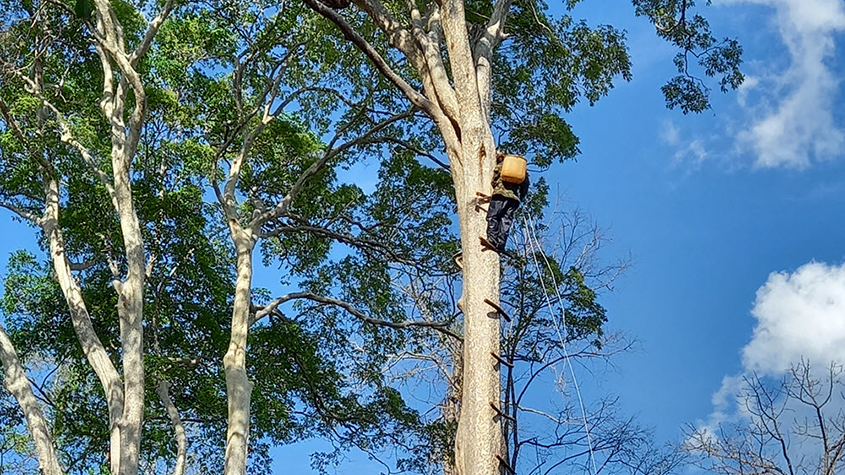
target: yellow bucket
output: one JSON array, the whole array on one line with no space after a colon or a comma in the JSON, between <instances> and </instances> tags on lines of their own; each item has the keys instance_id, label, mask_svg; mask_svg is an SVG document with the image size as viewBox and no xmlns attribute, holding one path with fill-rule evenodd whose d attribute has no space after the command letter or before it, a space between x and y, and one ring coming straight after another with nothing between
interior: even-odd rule
<instances>
[{"instance_id":1,"label":"yellow bucket","mask_svg":"<svg viewBox=\"0 0 845 475\"><path fill-rule=\"evenodd\" d=\"M505 182L515 184L520 184L525 180L527 172L527 162L525 158L517 155L504 155L501 171L501 179Z\"/></svg>"}]
</instances>

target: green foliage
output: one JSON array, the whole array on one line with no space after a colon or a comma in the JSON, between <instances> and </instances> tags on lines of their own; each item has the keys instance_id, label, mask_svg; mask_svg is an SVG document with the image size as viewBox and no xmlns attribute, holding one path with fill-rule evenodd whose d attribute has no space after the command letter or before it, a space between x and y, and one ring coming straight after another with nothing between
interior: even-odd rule
<instances>
[{"instance_id":1,"label":"green foliage","mask_svg":"<svg viewBox=\"0 0 845 475\"><path fill-rule=\"evenodd\" d=\"M92 0L75 0L74 11L79 19L86 20L90 20L94 10L94 6Z\"/></svg>"},{"instance_id":2,"label":"green foliage","mask_svg":"<svg viewBox=\"0 0 845 475\"><path fill-rule=\"evenodd\" d=\"M493 72L493 125L506 135L500 146L504 150L529 156L538 166L547 167L555 160L571 159L578 154L578 140L561 114L568 112L584 97L591 105L609 92L616 77L631 80L631 66L624 33L608 25L591 28L585 21L575 22L568 14L559 19L548 16L546 4L541 1L522 0L514 2L505 28L508 39L497 52Z\"/></svg>"},{"instance_id":3,"label":"green foliage","mask_svg":"<svg viewBox=\"0 0 845 475\"><path fill-rule=\"evenodd\" d=\"M236 191L242 225L287 197L304 172L332 152L324 167L305 182L284 216L263 229L261 249L265 265L276 265L281 283L343 301L360 314L314 299L299 299L252 327L247 368L254 385L250 438L253 470L266 463L268 446L321 436L337 449L316 456L316 467L326 471L352 446L374 455L393 450L400 470L427 471L435 461L451 460L455 421L420 410L385 370L399 353L429 351L443 362L457 355L457 340L423 329L399 330L364 322L359 315L389 323L419 320L444 322L457 335L463 324L453 308L458 276L450 257L459 249L452 219L455 210L450 173L420 164L414 149L436 153L443 147L428 121L397 121L356 142L373 125L407 107L405 100L333 26L300 3L210 1L177 5L139 66L147 97L147 116L131 179L150 267L145 294L145 326L147 401L142 449L146 462L171 465L175 452L170 423L154 391L160 381L171 382L171 396L187 424L195 471L213 472L221 470L227 406L221 357L227 349L234 282L234 254L218 206L208 201L241 147L251 146ZM70 259L85 268L75 272L96 331L118 368L120 342L113 280L126 271L119 221L105 187L73 148L61 140L60 117L105 175L110 174L110 125L101 112L103 68L84 21L96 15L89 0L74 0L63 7L50 2L1 0L0 97L10 112L0 120L0 200L37 216L43 209L43 177L54 176L62 182L60 224ZM582 100L592 104L610 92L616 79L630 80L630 59L622 30L549 16L543 1L516 0L505 28L510 39L495 53L492 121L502 149L527 155L540 167L577 155L579 141L563 116ZM16 253L10 261L1 310L25 364L49 369L40 384L50 402L48 413L63 460L72 473L104 473L108 440L103 391L81 352L63 298L48 265L29 253ZM502 296L515 310L517 332L506 341L514 358L533 361L561 348L552 331L563 317L567 323L566 341L601 347L606 314L599 302L597 275L565 255L537 268L528 262L547 257L537 250L507 264ZM707 50L698 60L708 76L722 75L721 90L736 88L743 78L737 69L741 50L735 42L715 43L704 20L681 21L678 1L634 1L639 13L664 26L672 18L678 26L664 36L684 51L676 63L686 71L688 54ZM111 0L129 50L138 44L158 2ZM682 74L663 88L670 106L698 112L707 107L706 91L698 80ZM373 192L344 173L359 165L378 163L378 181ZM537 217L547 205L548 185L541 178L522 209ZM362 14L347 18L381 52L388 42ZM492 1L467 1L472 35L492 12ZM562 299L547 313L541 283L551 283ZM1 429L20 439L20 415L12 410ZM38 98L25 78L42 67L45 87ZM419 81L394 54L384 57L417 88ZM266 104L274 116L259 136L247 135L262 123ZM253 304L266 304L274 295L255 290ZM406 8L401 2L386 2L389 9ZM29 449L13 443L21 457ZM45 109L42 98L59 111Z\"/></svg>"},{"instance_id":4,"label":"green foliage","mask_svg":"<svg viewBox=\"0 0 845 475\"><path fill-rule=\"evenodd\" d=\"M710 108L709 97L710 89L703 80L697 77L690 71L692 62L697 63L707 77L719 77L719 85L722 92L738 88L745 79L739 68L741 63L742 47L735 39L725 38L719 41L713 36L708 21L701 15L692 11L696 3L692 0L633 0L637 15L646 17L655 25L658 35L680 50L674 60L679 75L671 79L662 89L669 109L679 107L685 115L690 112L701 112Z\"/></svg>"}]
</instances>

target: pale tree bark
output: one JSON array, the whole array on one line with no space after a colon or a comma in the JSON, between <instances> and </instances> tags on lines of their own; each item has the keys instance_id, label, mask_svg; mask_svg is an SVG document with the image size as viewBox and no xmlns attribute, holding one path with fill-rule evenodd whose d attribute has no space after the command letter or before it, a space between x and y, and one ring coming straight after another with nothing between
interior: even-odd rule
<instances>
[{"instance_id":1,"label":"pale tree bark","mask_svg":"<svg viewBox=\"0 0 845 475\"><path fill-rule=\"evenodd\" d=\"M121 277L118 264L110 262L114 277L112 283L118 295L118 311L121 347L122 377L118 372L94 330L80 287L73 275L59 224L61 183L54 165L49 159L39 159L45 196L44 212L41 217L23 216L39 224L49 243L50 255L58 282L68 304L74 329L87 359L103 387L109 414L110 445L109 449L110 471L116 475L134 475L138 473L144 405L143 328L143 290L147 268L141 227L132 198L131 168L139 143L146 110L145 91L141 75L136 69L137 62L148 50L156 34L173 7L172 0L167 1L158 15L149 23L143 39L134 51L126 52L123 31L108 0L95 0L94 24L88 24L93 46L100 58L103 71L103 94L99 105L111 128L111 176L103 170L91 152L75 139L72 126L61 111L42 94L43 65L41 59L36 59L31 75L19 74L29 93L41 100L43 114L50 113L59 125L62 141L76 150L89 168L105 187L118 218L124 247L126 267L125 274ZM134 103L127 114L127 101L131 91Z\"/></svg>"},{"instance_id":2,"label":"pale tree bark","mask_svg":"<svg viewBox=\"0 0 845 475\"><path fill-rule=\"evenodd\" d=\"M60 465L45 417L31 387L30 382L11 342L3 327L0 325L0 359L2 363L4 374L4 384L23 410L27 423L28 430L32 436L38 458L38 463L42 475L62 475L63 471Z\"/></svg>"},{"instance_id":3,"label":"pale tree bark","mask_svg":"<svg viewBox=\"0 0 845 475\"><path fill-rule=\"evenodd\" d=\"M498 254L482 247L478 238L487 234L486 211L479 203L476 193L491 194L496 148L490 126L491 63L494 50L503 37L503 25L511 0L497 0L493 14L475 42L470 41L462 0L446 0L428 3L426 12L421 12L415 2L407 2L408 18L400 21L378 0L355 0L355 4L369 15L381 29L391 46L399 50L415 68L421 79L423 91L418 91L396 73L376 50L338 13L317 0L305 0L310 7L332 21L412 103L428 114L436 124L443 137L455 188L463 257L462 301L465 330L463 345L462 393L455 449L457 475L492 475L506 470L500 459L507 460L501 425L493 406L500 407L500 376L497 361L490 355L500 353L500 317L484 299L498 303L500 271ZM440 52L444 44L448 54L448 69Z\"/></svg>"},{"instance_id":4,"label":"pale tree bark","mask_svg":"<svg viewBox=\"0 0 845 475\"><path fill-rule=\"evenodd\" d=\"M156 392L163 404L174 428L177 445L177 452L173 475L184 475L186 466L187 446L187 437L184 425L177 409L170 396L169 390L171 386L169 382L165 381L161 381L156 388Z\"/></svg>"},{"instance_id":5,"label":"pale tree bark","mask_svg":"<svg viewBox=\"0 0 845 475\"><path fill-rule=\"evenodd\" d=\"M236 219L230 219L230 230L237 254L237 276L229 347L223 359L226 379L228 402L228 423L226 445L224 474L229 475L245 475L248 449L250 401L253 384L248 378L246 367L246 358L248 334L250 318L252 268L252 255L256 240L251 230L241 228Z\"/></svg>"},{"instance_id":6,"label":"pale tree bark","mask_svg":"<svg viewBox=\"0 0 845 475\"><path fill-rule=\"evenodd\" d=\"M167 1L158 15L149 23L143 39L134 51L126 51L123 31L110 3L105 0L95 0L97 15L96 27L92 31L104 71L103 99L100 104L104 114L111 124L111 160L113 177L111 195L119 219L127 267L123 280L114 278L113 285L118 294L118 309L122 357L124 398L122 411L116 425L119 432L119 441L112 440L112 447L117 441L119 448L117 455L112 449L112 465L119 464L113 472L122 475L138 474L144 406L143 321L143 295L146 269L144 245L141 227L132 199L131 168L139 143L146 110L146 95L141 75L136 68L137 62L148 50L161 25L169 15L173 5L173 0ZM134 97L134 104L126 124L126 101L131 90ZM117 65L120 78L116 81L111 64Z\"/></svg>"},{"instance_id":7,"label":"pale tree bark","mask_svg":"<svg viewBox=\"0 0 845 475\"><path fill-rule=\"evenodd\" d=\"M457 424L460 419L460 405L462 381L462 374L463 367L460 352L454 351L451 356L452 360L452 373L448 379L448 384L445 401L443 406L442 413L445 424ZM443 475L458 475L457 471L455 461L447 457L442 462L442 467Z\"/></svg>"},{"instance_id":8,"label":"pale tree bark","mask_svg":"<svg viewBox=\"0 0 845 475\"><path fill-rule=\"evenodd\" d=\"M249 161L255 141L264 131L303 90L293 92L280 98L280 85L284 74L285 64L293 58L294 51L283 57L267 77L265 87L260 93L253 109L248 111L238 90L233 91L239 116L238 129L242 135L243 141L231 162L222 187L213 182L213 188L224 215L236 253L236 280L229 347L223 359L227 387L228 409L228 421L224 468L224 475L245 475L248 456L249 426L251 393L254 386L246 371L249 327L272 310L268 309L262 316L252 316L251 282L254 270L252 254L260 238L270 236L262 231L263 225L289 215L292 204L313 177L319 173L334 159L351 148L371 142L373 136L396 122L411 118L415 110L395 114L375 123L356 138L338 144L346 129L354 124L354 120L337 130L327 147L309 167L303 171L278 202L268 204L257 199L252 201L254 211L251 216L241 216L237 192L242 171ZM219 147L216 153L218 159L227 154L233 138ZM246 63L235 64L234 78L242 77ZM366 323L390 325L390 323L364 317ZM399 325L413 326L419 323L412 322ZM296 297L310 298L303 294ZM235 81L234 87L238 87L239 81ZM362 108L358 115L367 110Z\"/></svg>"},{"instance_id":9,"label":"pale tree bark","mask_svg":"<svg viewBox=\"0 0 845 475\"><path fill-rule=\"evenodd\" d=\"M251 285L253 273L253 252L257 240L253 225L242 226L239 220L238 206L236 190L241 171L247 160L255 139L272 119L268 102L261 120L255 128L246 132L243 143L228 172L227 179L222 192L215 185L215 191L225 217L236 252L236 277L229 345L223 360L226 382L228 406L228 422L224 463L224 475L245 475L248 452L249 422L251 394L254 384L249 380L246 368L246 358L250 320L251 294ZM267 89L265 97L271 92Z\"/></svg>"},{"instance_id":10,"label":"pale tree bark","mask_svg":"<svg viewBox=\"0 0 845 475\"><path fill-rule=\"evenodd\" d=\"M80 286L72 274L70 261L68 260L63 238L59 225L59 181L45 172L45 185L46 201L44 214L40 221L42 229L49 242L51 260L57 280L66 300L75 332L87 359L103 387L109 414L110 450L110 468L113 473L118 473L120 456L120 422L124 407L124 392L119 375L102 343L95 332Z\"/></svg>"}]
</instances>

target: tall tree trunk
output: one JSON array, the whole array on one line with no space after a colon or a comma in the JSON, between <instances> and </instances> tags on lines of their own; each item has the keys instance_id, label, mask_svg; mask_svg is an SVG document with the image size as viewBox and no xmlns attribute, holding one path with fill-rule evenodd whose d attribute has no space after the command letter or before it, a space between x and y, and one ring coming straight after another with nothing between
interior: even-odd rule
<instances>
[{"instance_id":1,"label":"tall tree trunk","mask_svg":"<svg viewBox=\"0 0 845 475\"><path fill-rule=\"evenodd\" d=\"M109 415L110 451L110 471L115 474L119 473L121 456L121 432L124 407L124 393L121 379L108 354L94 329L78 283L73 276L59 225L59 187L58 180L45 171L45 211L40 223L43 231L49 242L51 259L58 283L66 299L74 329L86 358L103 386Z\"/></svg>"},{"instance_id":2,"label":"tall tree trunk","mask_svg":"<svg viewBox=\"0 0 845 475\"><path fill-rule=\"evenodd\" d=\"M365 38L342 16L319 0L303 0L313 9L337 25L346 37L361 50L384 76L401 90L411 103L430 116L441 132L454 183L463 256L462 300L465 328L463 347L463 380L460 414L455 446L456 468L459 475L492 475L504 470L498 459L504 456L504 439L496 411L500 404L500 376L497 361L490 355L500 353L500 316L483 300L499 303L500 264L497 252L483 249L478 237L486 237L486 210L478 202L476 192L490 194L496 151L489 120L491 97L491 66L494 49L503 38L503 25L512 0L497 0L487 24L472 45L470 41L463 0L439 0L420 7L420 2L408 2L408 18L399 20L381 0L353 0L355 4L371 17L391 46L401 52L418 73L423 92L406 81ZM442 54L444 47L449 55Z\"/></svg>"},{"instance_id":3,"label":"tall tree trunk","mask_svg":"<svg viewBox=\"0 0 845 475\"><path fill-rule=\"evenodd\" d=\"M498 313L483 300L488 299L498 304L500 269L498 253L482 247L478 237L486 235L487 225L485 209L478 205L476 191L491 194L491 181L495 153L491 134L483 132L483 124L475 123L462 128L463 174L454 176L456 190L463 256L463 287L464 333L461 407L455 446L456 467L460 475L491 475L499 472L499 462L496 457L502 453L503 437L496 413L490 406L500 406L500 377L497 363L490 353L500 354L500 323Z\"/></svg>"},{"instance_id":4,"label":"tall tree trunk","mask_svg":"<svg viewBox=\"0 0 845 475\"><path fill-rule=\"evenodd\" d=\"M130 176L131 155L125 150L122 141L113 139L113 157L115 197L128 267L125 279L121 282L114 281L114 286L118 293L118 310L122 355L124 387L124 408L121 420L121 443L120 475L134 475L138 473L144 404L143 317L143 296L146 264L144 245L139 220L133 204Z\"/></svg>"},{"instance_id":5,"label":"tall tree trunk","mask_svg":"<svg viewBox=\"0 0 845 475\"><path fill-rule=\"evenodd\" d=\"M42 475L63 475L46 421L40 406L33 392L24 369L19 360L11 341L2 326L0 326L0 360L2 364L5 378L4 384L23 410L29 431L32 436L36 451L39 467Z\"/></svg>"},{"instance_id":6,"label":"tall tree trunk","mask_svg":"<svg viewBox=\"0 0 845 475\"><path fill-rule=\"evenodd\" d=\"M498 457L502 456L504 444L503 434L494 407L500 407L500 376L498 363L490 354L500 354L500 315L484 299L499 303L500 264L497 252L482 247L478 237L486 237L487 224L485 207L480 206L476 193L491 194L496 151L489 123L490 80L488 75L478 73L475 56L471 49L466 24L463 1L459 0L446 0L441 7L443 32L449 56L459 115L451 120L458 123L457 130L452 124L451 131L439 123L448 150L459 151L459 156L450 158L455 186L463 256L463 280L464 334L461 408L455 444L456 466L460 475L492 475L502 471ZM459 146L450 147L448 136L458 136ZM440 84L441 89L449 84Z\"/></svg>"},{"instance_id":7,"label":"tall tree trunk","mask_svg":"<svg viewBox=\"0 0 845 475\"><path fill-rule=\"evenodd\" d=\"M237 273L231 329L230 344L223 360L226 378L228 401L228 423L225 457L225 475L245 475L248 447L250 400L253 384L248 378L245 365L251 300L251 282L253 271L252 255L256 241L252 230L241 228L235 219L230 219L229 226L237 254Z\"/></svg>"}]
</instances>

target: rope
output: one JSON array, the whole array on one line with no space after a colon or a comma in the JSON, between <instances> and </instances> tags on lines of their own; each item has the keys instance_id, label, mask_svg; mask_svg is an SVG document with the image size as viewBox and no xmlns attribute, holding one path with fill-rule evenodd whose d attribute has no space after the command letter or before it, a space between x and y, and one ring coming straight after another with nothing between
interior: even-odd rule
<instances>
[{"instance_id":1,"label":"rope","mask_svg":"<svg viewBox=\"0 0 845 475\"><path fill-rule=\"evenodd\" d=\"M576 375L569 356L564 337L566 330L566 321L563 300L551 266L541 246L534 230L534 222L528 212L523 211L523 222L525 226L526 241L529 246L545 298L563 351L565 359L571 373L583 419L592 469L592 475L597 475L598 472L593 449L593 444L585 408ZM537 257L538 252L542 257L546 266L549 270L561 310L561 320L564 332L554 316L554 311Z\"/></svg>"}]
</instances>

